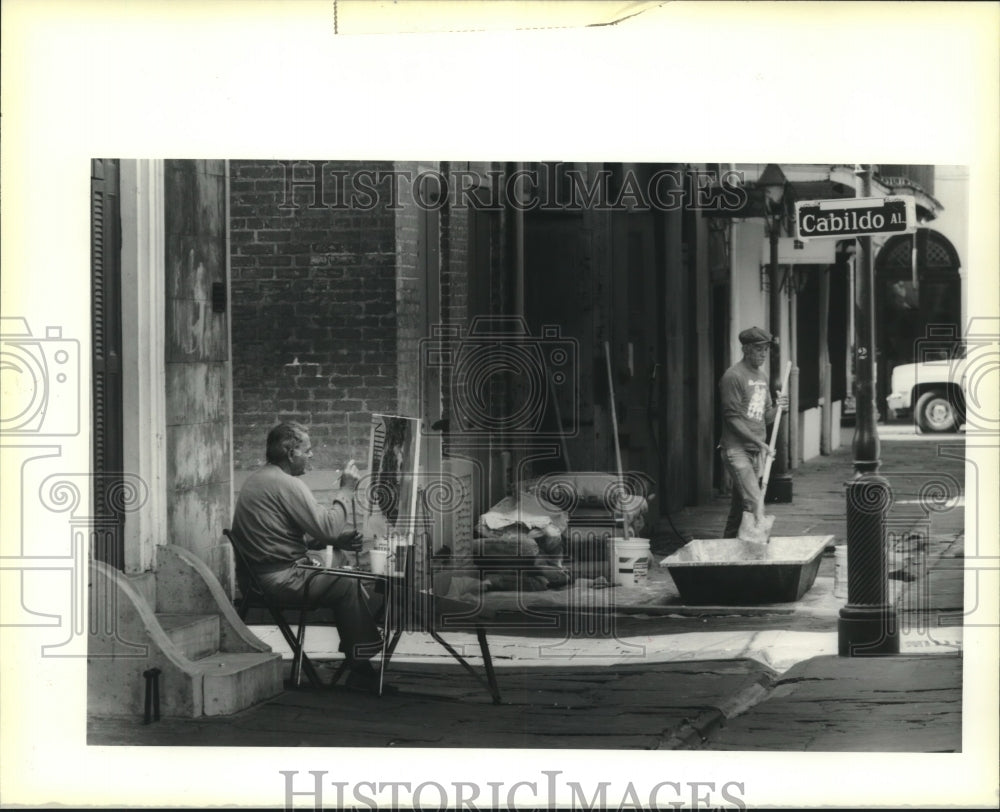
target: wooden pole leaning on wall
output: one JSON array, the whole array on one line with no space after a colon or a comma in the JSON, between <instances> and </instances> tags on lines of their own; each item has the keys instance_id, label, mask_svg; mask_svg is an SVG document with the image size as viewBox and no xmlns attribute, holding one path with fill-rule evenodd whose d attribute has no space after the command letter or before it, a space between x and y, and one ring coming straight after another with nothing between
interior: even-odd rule
<instances>
[{"instance_id":1,"label":"wooden pole leaning on wall","mask_svg":"<svg viewBox=\"0 0 1000 812\"><path fill-rule=\"evenodd\" d=\"M623 467L620 448L613 377L610 347L609 342L605 341L604 344L608 382L611 415L618 482L618 495L623 501L625 492ZM626 513L622 504L622 522L624 539L632 537Z\"/></svg>"}]
</instances>

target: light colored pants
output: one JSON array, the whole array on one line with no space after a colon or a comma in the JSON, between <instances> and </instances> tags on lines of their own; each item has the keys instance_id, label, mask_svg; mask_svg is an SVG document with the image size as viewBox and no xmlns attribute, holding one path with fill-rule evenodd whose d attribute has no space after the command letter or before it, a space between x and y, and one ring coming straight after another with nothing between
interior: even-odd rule
<instances>
[{"instance_id":1,"label":"light colored pants","mask_svg":"<svg viewBox=\"0 0 1000 812\"><path fill-rule=\"evenodd\" d=\"M738 534L743 512L756 513L761 499L760 478L762 472L760 451L746 449L742 447L732 448L720 448L723 462L732 479L732 496L730 509L722 538L736 538Z\"/></svg>"},{"instance_id":2,"label":"light colored pants","mask_svg":"<svg viewBox=\"0 0 1000 812\"><path fill-rule=\"evenodd\" d=\"M322 572L318 573L295 566L273 572L257 574L263 588L276 599L290 602L301 601L305 598L306 583L309 576L309 604L331 609L340 640L340 647L349 661L370 659L381 646L381 637L366 601L360 580Z\"/></svg>"}]
</instances>

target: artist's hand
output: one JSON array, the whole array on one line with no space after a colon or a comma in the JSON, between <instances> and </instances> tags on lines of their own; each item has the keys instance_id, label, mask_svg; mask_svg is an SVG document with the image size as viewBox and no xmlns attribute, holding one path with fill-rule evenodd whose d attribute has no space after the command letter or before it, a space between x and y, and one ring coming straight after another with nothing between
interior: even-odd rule
<instances>
[{"instance_id":1,"label":"artist's hand","mask_svg":"<svg viewBox=\"0 0 1000 812\"><path fill-rule=\"evenodd\" d=\"M346 489L355 490L361 478L361 474L355 462L352 458L347 464L341 473L339 486Z\"/></svg>"},{"instance_id":2,"label":"artist's hand","mask_svg":"<svg viewBox=\"0 0 1000 812\"><path fill-rule=\"evenodd\" d=\"M353 552L360 552L363 545L363 538L362 534L352 527L334 542L333 546L341 550Z\"/></svg>"},{"instance_id":3,"label":"artist's hand","mask_svg":"<svg viewBox=\"0 0 1000 812\"><path fill-rule=\"evenodd\" d=\"M778 408L782 410L780 411L787 413L789 408L789 396L786 394L781 394L777 397L776 406Z\"/></svg>"}]
</instances>

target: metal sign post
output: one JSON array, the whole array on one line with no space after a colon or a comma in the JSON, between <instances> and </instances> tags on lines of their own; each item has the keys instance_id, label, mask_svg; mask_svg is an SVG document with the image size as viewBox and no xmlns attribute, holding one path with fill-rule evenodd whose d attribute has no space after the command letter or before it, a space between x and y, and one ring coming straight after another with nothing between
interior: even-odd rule
<instances>
[{"instance_id":1,"label":"metal sign post","mask_svg":"<svg viewBox=\"0 0 1000 812\"><path fill-rule=\"evenodd\" d=\"M858 261L855 266L854 292L854 341L857 398L856 425L853 447L855 474L847 484L848 599L838 618L838 649L841 656L887 655L900 653L899 632L895 609L888 600L888 554L886 546L886 517L893 498L889 482L877 474L880 463L880 448L877 430L874 390L874 268L871 234L907 233L916 230L914 198L900 197L871 198L872 167L868 165L858 168L858 198L843 200L800 201L796 205L796 225L799 239L856 237L858 244Z\"/></svg>"}]
</instances>

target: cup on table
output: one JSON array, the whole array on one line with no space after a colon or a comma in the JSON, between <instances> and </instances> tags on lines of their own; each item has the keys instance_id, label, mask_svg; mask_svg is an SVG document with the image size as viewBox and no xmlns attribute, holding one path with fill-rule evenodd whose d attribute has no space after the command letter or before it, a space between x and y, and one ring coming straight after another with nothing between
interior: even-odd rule
<instances>
[{"instance_id":1,"label":"cup on table","mask_svg":"<svg viewBox=\"0 0 1000 812\"><path fill-rule=\"evenodd\" d=\"M323 567L329 568L333 566L334 550L333 545L327 545L319 551L322 564Z\"/></svg>"},{"instance_id":2,"label":"cup on table","mask_svg":"<svg viewBox=\"0 0 1000 812\"><path fill-rule=\"evenodd\" d=\"M370 567L373 574L383 575L387 574L388 551L384 550L376 550L374 549L369 552L370 558Z\"/></svg>"}]
</instances>

